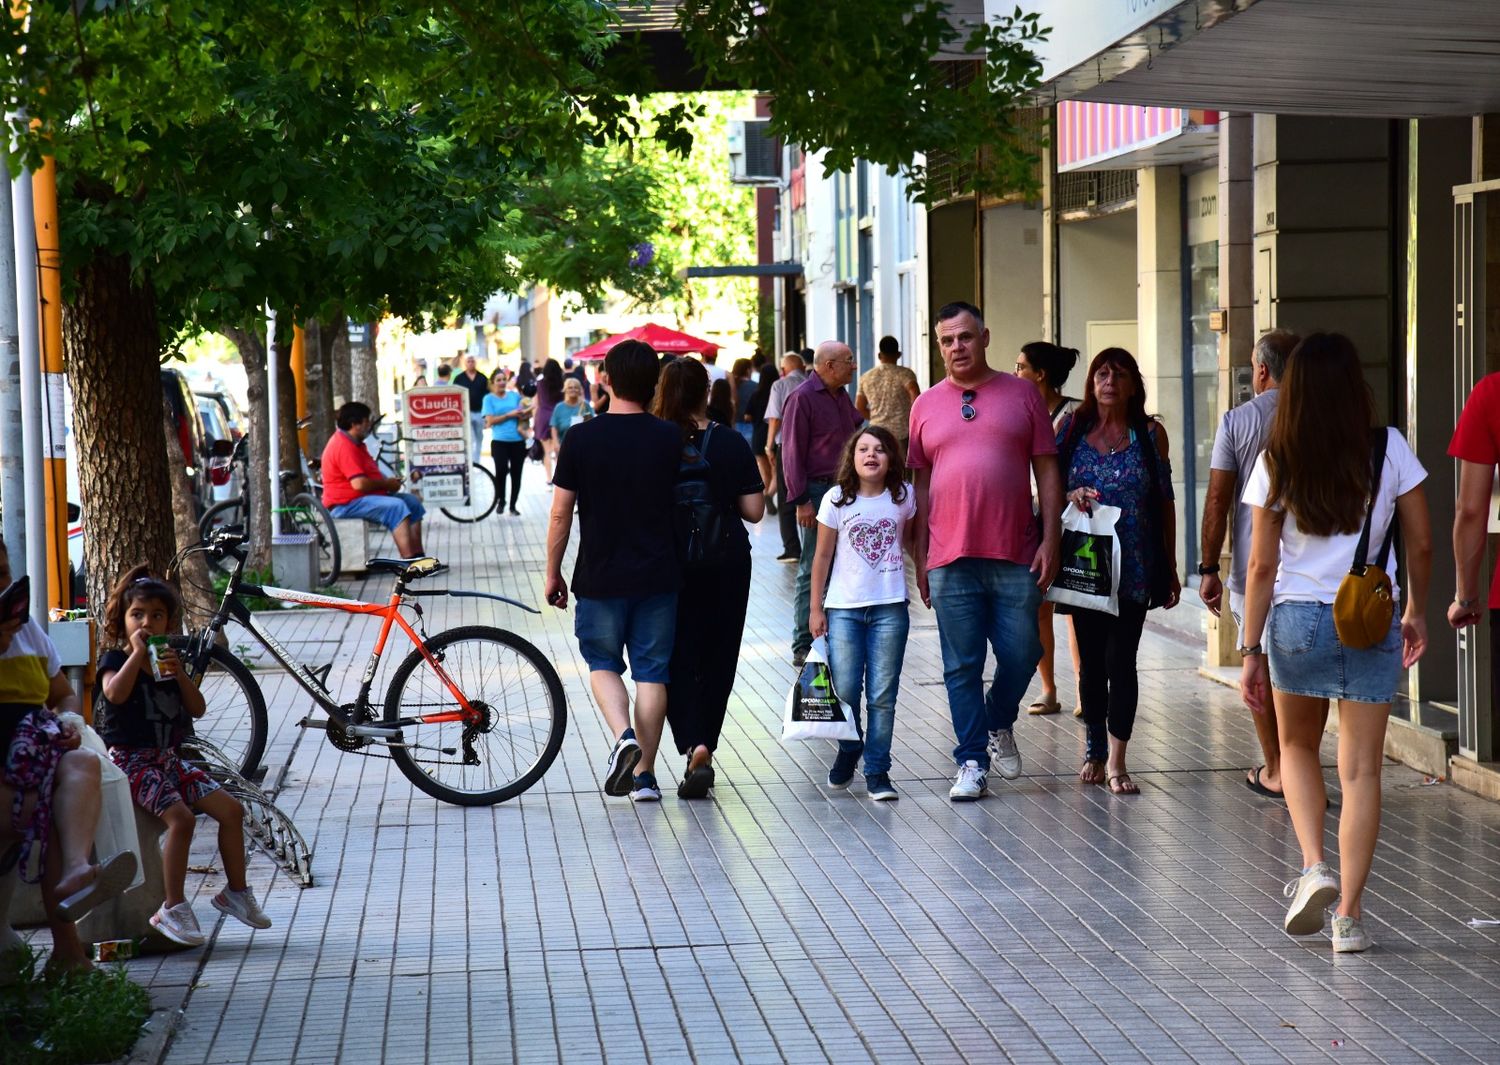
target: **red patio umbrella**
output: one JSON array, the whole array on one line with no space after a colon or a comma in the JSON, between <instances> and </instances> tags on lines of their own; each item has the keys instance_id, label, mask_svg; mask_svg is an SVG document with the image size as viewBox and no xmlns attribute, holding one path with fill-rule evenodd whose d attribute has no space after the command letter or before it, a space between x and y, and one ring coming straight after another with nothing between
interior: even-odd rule
<instances>
[{"instance_id":1,"label":"red patio umbrella","mask_svg":"<svg viewBox=\"0 0 1500 1065\"><path fill-rule=\"evenodd\" d=\"M685 352L716 353L721 345L652 323L649 323L596 342L575 353L571 357L576 360L602 360L613 345L625 340L634 339L643 341L659 352L681 353Z\"/></svg>"}]
</instances>

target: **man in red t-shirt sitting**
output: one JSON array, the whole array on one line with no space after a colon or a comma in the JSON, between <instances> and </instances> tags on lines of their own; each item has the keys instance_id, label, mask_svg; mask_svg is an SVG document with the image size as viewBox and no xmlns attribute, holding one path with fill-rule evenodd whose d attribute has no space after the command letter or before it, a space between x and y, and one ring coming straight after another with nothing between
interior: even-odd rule
<instances>
[{"instance_id":1,"label":"man in red t-shirt sitting","mask_svg":"<svg viewBox=\"0 0 1500 1065\"><path fill-rule=\"evenodd\" d=\"M337 430L322 451L323 503L335 518L357 518L378 522L391 531L400 555L406 559L424 555L420 525L426 511L415 495L399 491L403 478L384 476L363 443L372 431L371 409L361 402L349 402L340 407L336 415Z\"/></svg>"}]
</instances>

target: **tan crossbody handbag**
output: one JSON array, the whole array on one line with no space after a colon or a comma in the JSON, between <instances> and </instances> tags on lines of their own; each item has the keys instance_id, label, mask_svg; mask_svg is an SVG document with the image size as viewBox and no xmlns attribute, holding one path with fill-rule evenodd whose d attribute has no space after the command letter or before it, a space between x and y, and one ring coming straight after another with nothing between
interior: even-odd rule
<instances>
[{"instance_id":1,"label":"tan crossbody handbag","mask_svg":"<svg viewBox=\"0 0 1500 1065\"><path fill-rule=\"evenodd\" d=\"M1388 430L1383 427L1373 434L1372 447L1373 470L1367 515L1350 570L1343 578L1337 591L1333 609L1334 623L1339 642L1350 649L1366 649L1380 642L1389 632L1394 614L1392 586L1386 567L1398 520L1394 513L1377 557L1373 563L1368 557L1375 504L1378 493L1388 441Z\"/></svg>"}]
</instances>

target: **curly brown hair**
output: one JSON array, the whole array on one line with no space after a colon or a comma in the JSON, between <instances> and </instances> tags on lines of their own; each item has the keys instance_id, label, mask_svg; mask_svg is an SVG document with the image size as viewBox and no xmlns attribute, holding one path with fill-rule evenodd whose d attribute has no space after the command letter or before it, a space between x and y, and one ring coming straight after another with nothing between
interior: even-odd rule
<instances>
[{"instance_id":1,"label":"curly brown hair","mask_svg":"<svg viewBox=\"0 0 1500 1065\"><path fill-rule=\"evenodd\" d=\"M889 430L873 424L869 424L851 433L842 450L835 484L840 490L840 498L835 502L836 506L849 506L858 494L860 479L854 463L855 451L862 436L869 435L878 441L890 459L885 479L885 488L889 490L894 503L902 503L909 488L904 478L905 464L895 437Z\"/></svg>"},{"instance_id":2,"label":"curly brown hair","mask_svg":"<svg viewBox=\"0 0 1500 1065\"><path fill-rule=\"evenodd\" d=\"M168 609L170 628L175 629L181 624L182 604L180 594L174 586L153 573L149 565L143 563L132 568L119 580L111 592L106 605L104 623L105 636L113 644L123 644L125 640L125 613L133 603L156 600Z\"/></svg>"}]
</instances>

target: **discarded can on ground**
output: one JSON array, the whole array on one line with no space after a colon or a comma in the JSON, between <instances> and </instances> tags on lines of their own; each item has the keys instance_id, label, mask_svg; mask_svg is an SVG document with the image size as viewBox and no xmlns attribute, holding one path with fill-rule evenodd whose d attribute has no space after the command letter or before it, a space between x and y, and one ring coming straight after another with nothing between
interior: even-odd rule
<instances>
[{"instance_id":1,"label":"discarded can on ground","mask_svg":"<svg viewBox=\"0 0 1500 1065\"><path fill-rule=\"evenodd\" d=\"M93 944L95 960L101 963L124 961L136 957L138 951L136 939L119 939L103 941Z\"/></svg>"}]
</instances>

